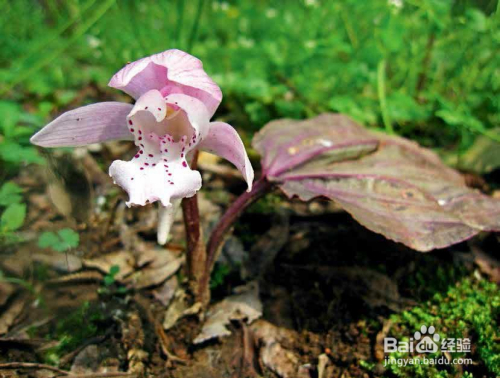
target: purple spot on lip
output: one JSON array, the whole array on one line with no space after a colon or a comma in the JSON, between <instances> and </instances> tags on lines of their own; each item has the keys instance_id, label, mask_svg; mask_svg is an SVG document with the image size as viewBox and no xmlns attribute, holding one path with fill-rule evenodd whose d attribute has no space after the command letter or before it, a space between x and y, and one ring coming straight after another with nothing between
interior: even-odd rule
<instances>
[{"instance_id":1,"label":"purple spot on lip","mask_svg":"<svg viewBox=\"0 0 500 378\"><path fill-rule=\"evenodd\" d=\"M135 158L139 158L140 156L141 155L137 154L136 153Z\"/></svg>"},{"instance_id":2,"label":"purple spot on lip","mask_svg":"<svg viewBox=\"0 0 500 378\"><path fill-rule=\"evenodd\" d=\"M128 121L131 126L133 124L132 120L130 120Z\"/></svg>"},{"instance_id":3,"label":"purple spot on lip","mask_svg":"<svg viewBox=\"0 0 500 378\"><path fill-rule=\"evenodd\" d=\"M149 163L144 163L144 165L149 166Z\"/></svg>"},{"instance_id":4,"label":"purple spot on lip","mask_svg":"<svg viewBox=\"0 0 500 378\"><path fill-rule=\"evenodd\" d=\"M142 140L142 137L139 137L138 140Z\"/></svg>"},{"instance_id":5,"label":"purple spot on lip","mask_svg":"<svg viewBox=\"0 0 500 378\"><path fill-rule=\"evenodd\" d=\"M155 156L152 154L147 155L150 157L151 157Z\"/></svg>"},{"instance_id":6,"label":"purple spot on lip","mask_svg":"<svg viewBox=\"0 0 500 378\"><path fill-rule=\"evenodd\" d=\"M140 170L144 170L144 167L141 167Z\"/></svg>"},{"instance_id":7,"label":"purple spot on lip","mask_svg":"<svg viewBox=\"0 0 500 378\"><path fill-rule=\"evenodd\" d=\"M187 167L187 164L184 160L182 163L183 167Z\"/></svg>"},{"instance_id":8,"label":"purple spot on lip","mask_svg":"<svg viewBox=\"0 0 500 378\"><path fill-rule=\"evenodd\" d=\"M168 153L168 149L166 149L163 151Z\"/></svg>"},{"instance_id":9,"label":"purple spot on lip","mask_svg":"<svg viewBox=\"0 0 500 378\"><path fill-rule=\"evenodd\" d=\"M143 153L142 149L141 151L139 151L140 154L144 154Z\"/></svg>"},{"instance_id":10,"label":"purple spot on lip","mask_svg":"<svg viewBox=\"0 0 500 378\"><path fill-rule=\"evenodd\" d=\"M132 128L129 130L132 132L134 132L134 129Z\"/></svg>"},{"instance_id":11,"label":"purple spot on lip","mask_svg":"<svg viewBox=\"0 0 500 378\"><path fill-rule=\"evenodd\" d=\"M146 106L145 109L148 109L148 106Z\"/></svg>"},{"instance_id":12,"label":"purple spot on lip","mask_svg":"<svg viewBox=\"0 0 500 378\"><path fill-rule=\"evenodd\" d=\"M161 108L158 108L159 111L161 111Z\"/></svg>"},{"instance_id":13,"label":"purple spot on lip","mask_svg":"<svg viewBox=\"0 0 500 378\"><path fill-rule=\"evenodd\" d=\"M168 173L169 176L172 176L172 173Z\"/></svg>"},{"instance_id":14,"label":"purple spot on lip","mask_svg":"<svg viewBox=\"0 0 500 378\"><path fill-rule=\"evenodd\" d=\"M134 180L133 176L131 179L132 180Z\"/></svg>"},{"instance_id":15,"label":"purple spot on lip","mask_svg":"<svg viewBox=\"0 0 500 378\"><path fill-rule=\"evenodd\" d=\"M181 158L185 157L184 156L183 152L182 154L181 152Z\"/></svg>"},{"instance_id":16,"label":"purple spot on lip","mask_svg":"<svg viewBox=\"0 0 500 378\"><path fill-rule=\"evenodd\" d=\"M140 130L138 130L139 134L142 134L142 131Z\"/></svg>"}]
</instances>

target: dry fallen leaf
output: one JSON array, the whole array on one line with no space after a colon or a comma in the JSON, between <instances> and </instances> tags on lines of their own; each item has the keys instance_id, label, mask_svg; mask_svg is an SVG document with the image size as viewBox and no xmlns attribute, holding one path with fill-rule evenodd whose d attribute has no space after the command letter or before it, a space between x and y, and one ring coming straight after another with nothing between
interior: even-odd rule
<instances>
[{"instance_id":1,"label":"dry fallen leaf","mask_svg":"<svg viewBox=\"0 0 500 378\"><path fill-rule=\"evenodd\" d=\"M260 350L260 358L263 364L279 376L283 378L295 378L304 374L300 374L300 363L299 356L290 350L286 349L282 345L283 340L286 340L288 344L292 344L297 338L296 332L288 329L276 326L264 320L259 320L251 326L252 331L262 346Z\"/></svg>"},{"instance_id":2,"label":"dry fallen leaf","mask_svg":"<svg viewBox=\"0 0 500 378\"><path fill-rule=\"evenodd\" d=\"M156 290L152 291L154 296L163 306L168 307L172 300L178 287L178 280L176 276L174 276L169 279L161 286Z\"/></svg>"},{"instance_id":3,"label":"dry fallen leaf","mask_svg":"<svg viewBox=\"0 0 500 378\"><path fill-rule=\"evenodd\" d=\"M21 296L14 299L8 308L0 314L0 335L7 333L12 325L19 320L19 316L22 312L24 308L26 302L24 297Z\"/></svg>"},{"instance_id":4,"label":"dry fallen leaf","mask_svg":"<svg viewBox=\"0 0 500 378\"><path fill-rule=\"evenodd\" d=\"M0 306L6 305L5 304L10 297L15 291L16 290L14 285L4 282L0 282Z\"/></svg>"},{"instance_id":5,"label":"dry fallen leaf","mask_svg":"<svg viewBox=\"0 0 500 378\"><path fill-rule=\"evenodd\" d=\"M184 260L184 257L178 257L165 265L158 267L154 267L148 268L135 272L127 278L124 282L131 284L134 288L138 289L142 289L148 287L160 285L162 283L170 277L177 272L177 271L181 266Z\"/></svg>"},{"instance_id":6,"label":"dry fallen leaf","mask_svg":"<svg viewBox=\"0 0 500 378\"><path fill-rule=\"evenodd\" d=\"M117 266L120 268L115 278L120 281L130 274L134 271L134 260L133 256L130 252L124 251L119 251L119 252L107 254L93 259L87 259L83 260L83 265L87 268L91 268L96 269L105 274L108 274L110 271L112 266Z\"/></svg>"},{"instance_id":7,"label":"dry fallen leaf","mask_svg":"<svg viewBox=\"0 0 500 378\"><path fill-rule=\"evenodd\" d=\"M493 282L500 283L500 262L477 247L473 245L472 249L474 257L474 263L479 267L480 271L490 277Z\"/></svg>"},{"instance_id":8,"label":"dry fallen leaf","mask_svg":"<svg viewBox=\"0 0 500 378\"><path fill-rule=\"evenodd\" d=\"M182 288L178 288L170 305L165 313L165 317L163 323L163 329L167 330L173 327L176 323L183 315L184 311L188 309L187 300L187 294Z\"/></svg>"},{"instance_id":9,"label":"dry fallen leaf","mask_svg":"<svg viewBox=\"0 0 500 378\"><path fill-rule=\"evenodd\" d=\"M33 254L33 261L37 263L41 263L57 271L64 273L72 273L77 271L82 268L82 262L80 258L72 254L67 253L61 254L63 253L42 254Z\"/></svg>"},{"instance_id":10,"label":"dry fallen leaf","mask_svg":"<svg viewBox=\"0 0 500 378\"><path fill-rule=\"evenodd\" d=\"M255 320L262 316L262 304L259 297L259 290L257 282L253 281L245 286L235 289L236 294L231 296L212 306L207 313L207 319L204 324L200 334L195 338L194 343L198 344L211 339L230 335L230 331L227 327L231 320L244 320L249 324Z\"/></svg>"}]
</instances>

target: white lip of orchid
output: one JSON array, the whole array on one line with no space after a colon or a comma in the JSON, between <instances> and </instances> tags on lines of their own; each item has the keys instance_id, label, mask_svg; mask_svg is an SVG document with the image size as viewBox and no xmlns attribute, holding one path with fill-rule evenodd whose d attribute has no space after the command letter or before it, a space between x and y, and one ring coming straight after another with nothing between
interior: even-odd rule
<instances>
[{"instance_id":1,"label":"white lip of orchid","mask_svg":"<svg viewBox=\"0 0 500 378\"><path fill-rule=\"evenodd\" d=\"M150 91L139 99L127 118L129 130L134 136L135 144L139 149L130 162L116 161L110 166L110 174L116 183L126 190L129 194L130 198L126 205L144 205L158 200L166 207L170 207L172 202L179 198L192 197L201 187L201 177L198 171L192 171L189 167L187 153L196 148L202 137L197 124L193 125L186 112L176 104L169 104L158 91Z\"/></svg>"}]
</instances>

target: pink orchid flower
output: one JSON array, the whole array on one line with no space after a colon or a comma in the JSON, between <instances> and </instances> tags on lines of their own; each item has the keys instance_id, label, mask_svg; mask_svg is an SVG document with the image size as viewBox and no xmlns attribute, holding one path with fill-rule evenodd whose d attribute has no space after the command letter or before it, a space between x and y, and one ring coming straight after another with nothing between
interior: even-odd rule
<instances>
[{"instance_id":1,"label":"pink orchid flower","mask_svg":"<svg viewBox=\"0 0 500 378\"><path fill-rule=\"evenodd\" d=\"M109 173L113 181L129 193L128 207L159 201L161 205L158 232L158 243L165 244L175 212L183 198L193 197L202 186L202 180L199 172L190 168L190 161L195 150L204 150L226 159L237 167L251 189L254 173L243 144L235 129L227 123L210 121L222 99L221 90L204 70L200 60L180 50L169 50L144 58L127 65L114 75L108 85L124 91L136 100L134 105L118 102L97 103L66 112L47 125L30 139L32 143L44 147L80 146L112 140L134 140L138 150L131 161L116 160L110 165Z\"/></svg>"}]
</instances>

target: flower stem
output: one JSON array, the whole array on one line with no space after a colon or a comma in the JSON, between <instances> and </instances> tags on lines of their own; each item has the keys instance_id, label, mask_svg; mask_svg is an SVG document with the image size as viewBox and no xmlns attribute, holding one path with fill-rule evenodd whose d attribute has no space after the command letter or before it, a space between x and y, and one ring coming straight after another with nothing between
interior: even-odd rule
<instances>
[{"instance_id":1,"label":"flower stem","mask_svg":"<svg viewBox=\"0 0 500 378\"><path fill-rule=\"evenodd\" d=\"M200 302L204 306L208 305L210 292L208 290L201 288L201 283L204 277L206 263L206 252L200 221L197 194L192 197L183 199L182 205L186 235L187 250L186 255L187 269L187 273L189 281L189 286L196 302ZM190 164L192 169L196 169L197 166L198 152L196 152Z\"/></svg>"},{"instance_id":2,"label":"flower stem","mask_svg":"<svg viewBox=\"0 0 500 378\"><path fill-rule=\"evenodd\" d=\"M251 191L249 192L245 192L232 203L221 218L215 227L207 244L207 249L205 273L201 286L208 288L211 273L220 252L221 246L226 234L236 220L246 208L272 190L274 185L264 177L262 177L257 181L255 182Z\"/></svg>"}]
</instances>

